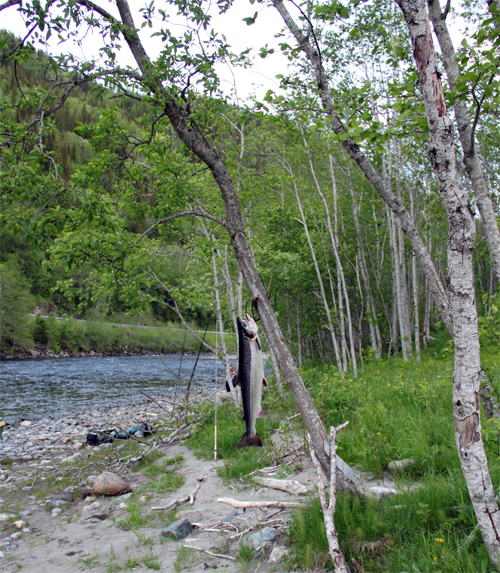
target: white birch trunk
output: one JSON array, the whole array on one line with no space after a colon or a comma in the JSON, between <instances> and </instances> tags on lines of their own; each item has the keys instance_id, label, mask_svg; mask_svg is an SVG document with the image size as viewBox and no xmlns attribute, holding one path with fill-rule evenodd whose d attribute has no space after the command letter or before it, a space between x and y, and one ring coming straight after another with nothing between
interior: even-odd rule
<instances>
[{"instance_id":1,"label":"white birch trunk","mask_svg":"<svg viewBox=\"0 0 500 573\"><path fill-rule=\"evenodd\" d=\"M462 469L481 533L493 564L498 568L500 564L500 513L488 467L481 431L479 400L481 365L472 258L476 229L473 215L467 194L463 188L456 160L453 136L453 126L447 110L424 0L397 0L405 18L412 41L414 57L419 75L422 95L426 111L429 129L429 157L437 179L449 221L448 248L448 290L450 298L450 313L453 323L455 350L455 361L453 379L453 403L455 423L455 439Z\"/></svg>"},{"instance_id":2,"label":"white birch trunk","mask_svg":"<svg viewBox=\"0 0 500 573\"><path fill-rule=\"evenodd\" d=\"M418 257L422 270L428 279L433 297L440 310L444 322L450 333L452 333L452 326L449 315L446 294L438 274L421 238L419 233L405 207L388 187L383 177L374 167L366 155L362 153L358 145L349 138L340 143L350 156L359 166L365 176L378 192L381 197L400 219L403 229L407 235L414 250ZM283 0L271 0L274 6L280 14L287 27L294 36L300 48L306 55L312 67L323 108L330 118L331 129L337 134L345 132L345 128L336 114L332 95L317 46L312 40L312 34L304 34L291 16Z\"/></svg>"},{"instance_id":3,"label":"white birch trunk","mask_svg":"<svg viewBox=\"0 0 500 573\"><path fill-rule=\"evenodd\" d=\"M467 103L465 99L457 98L454 104L454 110L466 168L469 175L480 214L487 244L490 252L494 271L498 281L500 282L500 233L486 178L474 140L474 132L471 125ZM435 33L440 45L444 64L451 91L455 88L458 77L460 73L453 44L439 0L428 0L429 13L433 24ZM495 3L500 4L500 0L490 0Z\"/></svg>"},{"instance_id":4,"label":"white birch trunk","mask_svg":"<svg viewBox=\"0 0 500 573\"><path fill-rule=\"evenodd\" d=\"M343 375L339 348L334 329L330 311L318 262L316 256L314 246L311 240L307 223L298 191L295 180L292 179L296 199L302 219L301 223L303 225L316 272L317 277L320 289L321 297L327 319L327 326L330 333L334 349L337 366L340 374Z\"/></svg>"}]
</instances>

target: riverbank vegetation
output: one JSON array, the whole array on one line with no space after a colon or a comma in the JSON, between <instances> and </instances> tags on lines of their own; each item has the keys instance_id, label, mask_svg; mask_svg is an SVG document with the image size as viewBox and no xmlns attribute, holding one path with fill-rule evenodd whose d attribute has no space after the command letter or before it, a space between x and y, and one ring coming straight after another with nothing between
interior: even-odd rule
<instances>
[{"instance_id":1,"label":"riverbank vegetation","mask_svg":"<svg viewBox=\"0 0 500 573\"><path fill-rule=\"evenodd\" d=\"M22 316L22 337L17 338L17 344L4 346L4 358L18 356L22 357L37 356L93 354L133 354L142 352L159 354L182 353L196 353L200 351L200 339L209 345L215 347L216 341L215 333L197 332L198 338L181 325L173 323L165 323L161 326L148 326L92 320L86 321L67 318L57 319L52 313L48 317L40 316ZM236 352L235 335L227 335L230 352ZM190 325L194 332L198 325Z\"/></svg>"}]
</instances>

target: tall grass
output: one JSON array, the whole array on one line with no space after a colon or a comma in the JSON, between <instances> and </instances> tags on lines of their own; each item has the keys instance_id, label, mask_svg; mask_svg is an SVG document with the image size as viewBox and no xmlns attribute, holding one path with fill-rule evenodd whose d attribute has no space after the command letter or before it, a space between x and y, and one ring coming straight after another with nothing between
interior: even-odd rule
<instances>
[{"instance_id":1,"label":"tall grass","mask_svg":"<svg viewBox=\"0 0 500 573\"><path fill-rule=\"evenodd\" d=\"M338 498L335 520L341 546L350 565L360 570L375 572L460 572L481 573L491 570L488 553L478 532L470 545L465 542L477 523L460 466L454 439L454 424L452 404L452 382L453 358L448 343L440 343L432 350L424 354L420 363L395 359L369 361L357 381L348 375L342 379L334 366L308 365L301 372L326 428L349 420L350 424L338 437L338 453L350 464L367 472L382 475L391 460L412 458L416 463L399 477L400 485L407 492L382 503L350 495ZM319 500L313 498L306 509L295 512L290 529L290 542L293 548L291 564L300 569L330 566ZM500 483L500 425L493 426L483 418L483 436L488 455L490 472L496 489ZM489 376L489 381L499 396L500 374L493 365L498 363L498 356L485 351L481 360Z\"/></svg>"}]
</instances>

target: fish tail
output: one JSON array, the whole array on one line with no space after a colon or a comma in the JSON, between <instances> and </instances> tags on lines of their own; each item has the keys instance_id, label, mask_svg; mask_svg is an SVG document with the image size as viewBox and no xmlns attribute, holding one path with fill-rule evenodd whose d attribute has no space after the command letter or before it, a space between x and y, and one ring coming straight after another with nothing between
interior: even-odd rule
<instances>
[{"instance_id":1,"label":"fish tail","mask_svg":"<svg viewBox=\"0 0 500 573\"><path fill-rule=\"evenodd\" d=\"M251 446L256 447L263 447L263 445L262 441L257 433L256 432L254 436L250 437L247 434L247 432L245 432L239 442L237 447L247 447Z\"/></svg>"}]
</instances>

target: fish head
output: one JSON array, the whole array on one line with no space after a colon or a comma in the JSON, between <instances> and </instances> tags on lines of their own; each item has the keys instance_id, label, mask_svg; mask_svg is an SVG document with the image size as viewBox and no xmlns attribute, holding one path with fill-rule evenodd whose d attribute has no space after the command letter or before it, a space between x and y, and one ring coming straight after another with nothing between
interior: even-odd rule
<instances>
[{"instance_id":1,"label":"fish head","mask_svg":"<svg viewBox=\"0 0 500 573\"><path fill-rule=\"evenodd\" d=\"M241 319L243 318L238 317L238 323L243 334L246 338L252 339L256 338L258 333L258 327L256 323L252 317L247 313L246 315L246 319Z\"/></svg>"}]
</instances>

